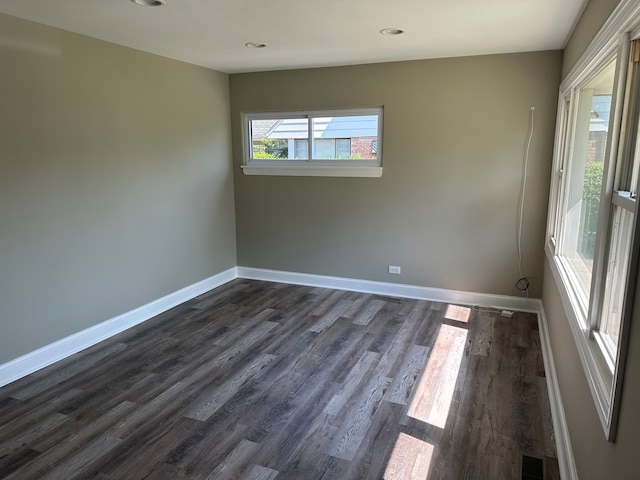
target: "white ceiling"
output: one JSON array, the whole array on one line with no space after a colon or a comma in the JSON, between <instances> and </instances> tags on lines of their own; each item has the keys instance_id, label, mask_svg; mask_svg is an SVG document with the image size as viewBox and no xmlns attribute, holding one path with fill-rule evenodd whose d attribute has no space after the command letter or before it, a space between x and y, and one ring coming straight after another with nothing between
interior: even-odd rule
<instances>
[{"instance_id":1,"label":"white ceiling","mask_svg":"<svg viewBox=\"0 0 640 480\"><path fill-rule=\"evenodd\" d=\"M254 71L355 64L418 59L557 49L562 48L587 0L265 0L167 0L163 7L141 7L128 0L0 0L0 12L141 50L230 73ZM378 30L388 27L406 29L405 35L384 37ZM267 48L249 49L243 45L248 42L266 42Z\"/></svg>"}]
</instances>

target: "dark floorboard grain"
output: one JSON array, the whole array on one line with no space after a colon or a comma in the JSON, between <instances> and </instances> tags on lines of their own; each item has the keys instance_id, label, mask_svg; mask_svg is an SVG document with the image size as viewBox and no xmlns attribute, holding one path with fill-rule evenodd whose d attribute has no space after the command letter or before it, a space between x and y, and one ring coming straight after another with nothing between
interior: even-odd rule
<instances>
[{"instance_id":1,"label":"dark floorboard grain","mask_svg":"<svg viewBox=\"0 0 640 480\"><path fill-rule=\"evenodd\" d=\"M560 479L536 316L517 312L512 319L465 306L311 287L236 279L95 346L0 389L0 479L238 479L245 480L302 479L520 479L523 455L542 461L545 480Z\"/></svg>"}]
</instances>

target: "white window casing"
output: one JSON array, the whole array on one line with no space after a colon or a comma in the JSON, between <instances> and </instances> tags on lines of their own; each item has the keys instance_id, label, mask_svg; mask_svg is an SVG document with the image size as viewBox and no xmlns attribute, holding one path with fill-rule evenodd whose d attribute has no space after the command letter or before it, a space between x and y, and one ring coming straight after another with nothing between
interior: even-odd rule
<instances>
[{"instance_id":1,"label":"white window casing","mask_svg":"<svg viewBox=\"0 0 640 480\"><path fill-rule=\"evenodd\" d=\"M242 114L243 155L242 171L246 175L308 176L341 177L381 177L382 170L383 107L324 110L248 112ZM279 148L270 148L277 141Z\"/></svg>"},{"instance_id":2,"label":"white window casing","mask_svg":"<svg viewBox=\"0 0 640 480\"><path fill-rule=\"evenodd\" d=\"M640 153L640 136L637 119L640 112L637 88L640 84L638 67L630 57L631 40L640 37L640 0L622 0L582 56L563 81L560 87L545 250L562 299L564 308L606 438L615 441L616 427L631 311L637 271L639 242L636 199ZM576 271L564 255L568 229L574 228L569 217L568 185L581 175L571 179L571 169L579 153L574 156L574 146L580 106L580 92L615 56L616 62L615 75L607 137L595 243L589 288L586 295L578 286Z\"/></svg>"}]
</instances>

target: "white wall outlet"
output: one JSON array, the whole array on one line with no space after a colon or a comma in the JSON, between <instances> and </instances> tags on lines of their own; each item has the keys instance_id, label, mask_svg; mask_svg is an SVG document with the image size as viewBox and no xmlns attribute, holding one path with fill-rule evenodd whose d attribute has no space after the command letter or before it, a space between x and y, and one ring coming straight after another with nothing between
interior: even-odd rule
<instances>
[{"instance_id":1,"label":"white wall outlet","mask_svg":"<svg viewBox=\"0 0 640 480\"><path fill-rule=\"evenodd\" d=\"M399 266L394 266L390 265L388 268L388 272L391 274L401 274L401 267Z\"/></svg>"}]
</instances>

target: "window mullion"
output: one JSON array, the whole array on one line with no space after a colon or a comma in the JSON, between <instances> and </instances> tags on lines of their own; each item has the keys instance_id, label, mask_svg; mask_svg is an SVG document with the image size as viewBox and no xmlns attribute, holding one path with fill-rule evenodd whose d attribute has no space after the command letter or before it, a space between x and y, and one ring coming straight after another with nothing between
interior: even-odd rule
<instances>
[{"instance_id":1,"label":"window mullion","mask_svg":"<svg viewBox=\"0 0 640 480\"><path fill-rule=\"evenodd\" d=\"M315 147L313 127L313 116L308 114L308 157L307 162L311 162L315 155Z\"/></svg>"}]
</instances>

